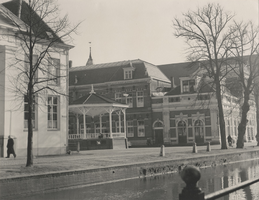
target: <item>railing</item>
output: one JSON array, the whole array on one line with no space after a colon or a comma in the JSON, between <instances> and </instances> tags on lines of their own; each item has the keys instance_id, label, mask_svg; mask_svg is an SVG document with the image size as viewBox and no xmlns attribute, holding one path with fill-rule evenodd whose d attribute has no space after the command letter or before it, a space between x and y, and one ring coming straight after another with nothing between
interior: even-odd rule
<instances>
[{"instance_id":1,"label":"railing","mask_svg":"<svg viewBox=\"0 0 259 200\"><path fill-rule=\"evenodd\" d=\"M197 183L199 180L201 176L200 172L198 168L193 166L187 166L182 170L180 174L182 179L186 184L186 185L185 189L184 187L181 194L179 194L179 200L214 200L221 197L225 196L237 190L244 188L257 182L259 182L259 178L256 178L251 180L245 181L235 186L229 187L219 191L209 194L205 196L201 189L197 187Z\"/></svg>"},{"instance_id":2,"label":"railing","mask_svg":"<svg viewBox=\"0 0 259 200\"><path fill-rule=\"evenodd\" d=\"M84 134L68 134L68 139L83 139L84 138Z\"/></svg>"},{"instance_id":3,"label":"railing","mask_svg":"<svg viewBox=\"0 0 259 200\"><path fill-rule=\"evenodd\" d=\"M124 133L111 133L111 137L114 138L126 138L126 134Z\"/></svg>"},{"instance_id":4,"label":"railing","mask_svg":"<svg viewBox=\"0 0 259 200\"><path fill-rule=\"evenodd\" d=\"M68 139L72 140L75 139L87 139L98 138L100 135L100 133L87 133L85 138L84 134L70 134L68 135ZM102 133L102 137L105 138L109 138L111 136L113 138L126 138L126 134L124 133L112 133L110 136L110 133Z\"/></svg>"}]
</instances>

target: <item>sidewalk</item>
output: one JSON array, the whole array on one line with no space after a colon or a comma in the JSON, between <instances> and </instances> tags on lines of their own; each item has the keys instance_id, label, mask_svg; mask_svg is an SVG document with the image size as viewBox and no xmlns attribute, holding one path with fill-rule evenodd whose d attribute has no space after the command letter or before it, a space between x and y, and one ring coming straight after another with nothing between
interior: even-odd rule
<instances>
[{"instance_id":1,"label":"sidewalk","mask_svg":"<svg viewBox=\"0 0 259 200\"><path fill-rule=\"evenodd\" d=\"M183 159L199 157L203 157L211 155L218 155L251 151L259 151L259 147L256 146L256 142L246 143L244 149L237 149L233 146L226 150L221 150L221 145L211 145L211 152L206 152L207 146L197 146L198 153L192 153L193 146L177 147L165 147L165 156L160 158L160 148L133 148L122 150L96 150L75 152L71 155L45 156L40 156L34 159L34 167L25 167L26 163L26 157L19 157L19 152L15 160L11 154L11 158L0 158L0 175L1 179L6 178L22 177L32 175L44 174L52 172L63 172L69 170L74 170L93 169L132 164L147 163L151 162Z\"/></svg>"}]
</instances>

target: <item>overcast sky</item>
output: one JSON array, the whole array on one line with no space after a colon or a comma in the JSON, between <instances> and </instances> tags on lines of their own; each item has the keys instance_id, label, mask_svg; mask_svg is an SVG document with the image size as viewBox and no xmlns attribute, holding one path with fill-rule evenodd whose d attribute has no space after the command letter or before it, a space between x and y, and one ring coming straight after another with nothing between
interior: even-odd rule
<instances>
[{"instance_id":1,"label":"overcast sky","mask_svg":"<svg viewBox=\"0 0 259 200\"><path fill-rule=\"evenodd\" d=\"M225 11L236 12L236 19L241 20L252 20L258 24L258 4L259 0L58 0L61 9L64 14L68 13L71 23L75 23L85 20L78 29L79 34L74 36L73 44L75 47L71 50L69 59L73 61L73 66L81 66L86 64L89 54L89 42L91 42L92 52L92 57L95 64L120 61L134 59L140 59L157 65L181 62L186 61L186 55L184 54L186 47L182 39L173 37L174 29L172 25L172 20L176 17L181 17L181 15L189 10L196 10L198 6L202 6L210 2L217 2L224 7Z\"/></svg>"}]
</instances>

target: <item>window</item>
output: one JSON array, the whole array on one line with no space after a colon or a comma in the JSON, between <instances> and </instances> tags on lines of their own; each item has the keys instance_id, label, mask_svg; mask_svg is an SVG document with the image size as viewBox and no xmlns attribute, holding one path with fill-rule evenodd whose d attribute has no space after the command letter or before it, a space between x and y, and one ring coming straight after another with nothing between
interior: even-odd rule
<instances>
[{"instance_id":1,"label":"window","mask_svg":"<svg viewBox=\"0 0 259 200\"><path fill-rule=\"evenodd\" d=\"M58 129L59 127L59 117L60 119L59 112L59 97L55 96L49 96L48 99L48 129Z\"/></svg>"},{"instance_id":2,"label":"window","mask_svg":"<svg viewBox=\"0 0 259 200\"><path fill-rule=\"evenodd\" d=\"M100 133L100 123L95 123L95 133ZM102 128L101 126L102 133L105 133L106 129L106 123L102 123Z\"/></svg>"},{"instance_id":3,"label":"window","mask_svg":"<svg viewBox=\"0 0 259 200\"><path fill-rule=\"evenodd\" d=\"M169 100L169 102L180 102L180 97L170 97Z\"/></svg>"},{"instance_id":4,"label":"window","mask_svg":"<svg viewBox=\"0 0 259 200\"><path fill-rule=\"evenodd\" d=\"M86 128L86 133L90 133L91 132L91 128L90 124L85 124ZM80 124L80 134L84 134L84 125L82 124Z\"/></svg>"},{"instance_id":5,"label":"window","mask_svg":"<svg viewBox=\"0 0 259 200\"><path fill-rule=\"evenodd\" d=\"M28 129L28 125L29 109L28 98L26 94L24 97L24 128L27 129ZM32 113L32 126L35 130L36 126L36 112L35 97L33 98Z\"/></svg>"},{"instance_id":6,"label":"window","mask_svg":"<svg viewBox=\"0 0 259 200\"><path fill-rule=\"evenodd\" d=\"M182 85L183 85L182 91L183 93L194 92L195 80L184 80L186 81L182 81Z\"/></svg>"},{"instance_id":7,"label":"window","mask_svg":"<svg viewBox=\"0 0 259 200\"><path fill-rule=\"evenodd\" d=\"M122 101L122 94L120 93L115 93L115 101L119 102L120 104Z\"/></svg>"},{"instance_id":8,"label":"window","mask_svg":"<svg viewBox=\"0 0 259 200\"><path fill-rule=\"evenodd\" d=\"M115 123L116 127L116 131L117 133L124 132L124 123L125 122L121 121L121 131L119 125L119 121L116 121L116 125Z\"/></svg>"},{"instance_id":9,"label":"window","mask_svg":"<svg viewBox=\"0 0 259 200\"><path fill-rule=\"evenodd\" d=\"M134 132L133 121L127 121L127 137L134 137Z\"/></svg>"},{"instance_id":10,"label":"window","mask_svg":"<svg viewBox=\"0 0 259 200\"><path fill-rule=\"evenodd\" d=\"M178 133L178 135L181 136L186 136L187 135L186 132L186 123L183 121L179 121L178 124L178 129L177 127Z\"/></svg>"},{"instance_id":11,"label":"window","mask_svg":"<svg viewBox=\"0 0 259 200\"><path fill-rule=\"evenodd\" d=\"M59 85L60 69L60 61L61 60L52 58L49 60L48 73L48 84L51 85Z\"/></svg>"},{"instance_id":12,"label":"window","mask_svg":"<svg viewBox=\"0 0 259 200\"><path fill-rule=\"evenodd\" d=\"M124 79L132 79L132 69L124 69Z\"/></svg>"},{"instance_id":13,"label":"window","mask_svg":"<svg viewBox=\"0 0 259 200\"><path fill-rule=\"evenodd\" d=\"M196 120L194 124L195 137L196 136L203 137L204 136L204 132L203 123L201 120Z\"/></svg>"},{"instance_id":14,"label":"window","mask_svg":"<svg viewBox=\"0 0 259 200\"><path fill-rule=\"evenodd\" d=\"M144 121L138 121L138 137L145 137L145 130Z\"/></svg>"},{"instance_id":15,"label":"window","mask_svg":"<svg viewBox=\"0 0 259 200\"><path fill-rule=\"evenodd\" d=\"M133 106L133 101L132 96L128 95L130 96L126 97L126 104L128 104L131 109Z\"/></svg>"},{"instance_id":16,"label":"window","mask_svg":"<svg viewBox=\"0 0 259 200\"><path fill-rule=\"evenodd\" d=\"M137 92L137 98L136 96L137 100L137 107L144 107L144 92L140 91Z\"/></svg>"},{"instance_id":17,"label":"window","mask_svg":"<svg viewBox=\"0 0 259 200\"><path fill-rule=\"evenodd\" d=\"M24 79L25 83L29 84L27 83L29 83L29 79L30 65L28 55L26 55L25 60L25 72L26 76L25 74ZM37 55L33 55L32 61L33 63L32 62L33 66L33 71L34 71L36 67L35 65L37 62L38 57ZM34 75L33 76L33 81L36 82L38 78L38 70L36 70Z\"/></svg>"}]
</instances>

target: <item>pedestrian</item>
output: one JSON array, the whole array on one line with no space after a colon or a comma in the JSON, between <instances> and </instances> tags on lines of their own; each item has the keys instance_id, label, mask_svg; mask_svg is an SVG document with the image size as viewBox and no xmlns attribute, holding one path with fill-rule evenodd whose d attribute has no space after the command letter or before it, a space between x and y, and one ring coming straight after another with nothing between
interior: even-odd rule
<instances>
[{"instance_id":1,"label":"pedestrian","mask_svg":"<svg viewBox=\"0 0 259 200\"><path fill-rule=\"evenodd\" d=\"M229 146L233 147L232 146L233 141L230 135L226 138L228 139Z\"/></svg>"},{"instance_id":2,"label":"pedestrian","mask_svg":"<svg viewBox=\"0 0 259 200\"><path fill-rule=\"evenodd\" d=\"M13 147L14 145L14 141L9 134L8 138L7 149L7 157L5 158L10 158L10 154L13 154L15 159L16 155Z\"/></svg>"}]
</instances>

